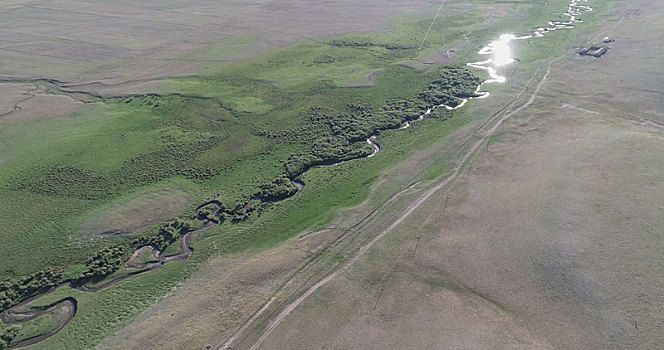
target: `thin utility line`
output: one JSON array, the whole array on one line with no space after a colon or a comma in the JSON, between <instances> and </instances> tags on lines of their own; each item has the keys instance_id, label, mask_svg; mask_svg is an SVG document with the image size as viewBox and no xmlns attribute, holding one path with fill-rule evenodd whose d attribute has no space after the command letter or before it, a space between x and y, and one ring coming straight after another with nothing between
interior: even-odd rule
<instances>
[{"instance_id":1,"label":"thin utility line","mask_svg":"<svg viewBox=\"0 0 664 350\"><path fill-rule=\"evenodd\" d=\"M419 50L421 50L425 42L428 37L433 26L443 7L444 3L445 5L446 0L442 0L438 9L425 35L419 48Z\"/></svg>"}]
</instances>

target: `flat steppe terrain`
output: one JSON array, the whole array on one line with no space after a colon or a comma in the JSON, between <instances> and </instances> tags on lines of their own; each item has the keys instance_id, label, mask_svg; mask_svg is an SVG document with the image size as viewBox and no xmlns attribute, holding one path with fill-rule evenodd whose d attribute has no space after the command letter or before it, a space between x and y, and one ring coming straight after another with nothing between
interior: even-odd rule
<instances>
[{"instance_id":1,"label":"flat steppe terrain","mask_svg":"<svg viewBox=\"0 0 664 350\"><path fill-rule=\"evenodd\" d=\"M153 93L168 83L168 78L204 75L216 71L222 66L248 59L269 51L285 47L300 41L327 38L353 33L373 33L386 32L392 27L395 16L421 17L430 14L432 3L413 0L394 2L382 0L361 1L337 0L318 3L298 0L256 1L222 1L200 0L182 2L174 0L125 1L79 0L13 0L0 2L0 58L0 82L17 84L0 84L0 118L12 113L11 120L49 116L65 116L76 111L81 106L76 100L60 96L46 96L29 83L44 80L55 82L62 91L82 91L104 97L142 93Z\"/></svg>"},{"instance_id":2,"label":"flat steppe terrain","mask_svg":"<svg viewBox=\"0 0 664 350\"><path fill-rule=\"evenodd\" d=\"M396 15L420 16L430 13L432 4L424 1L411 0L395 2L380 0L362 1L337 0L315 3L299 0L253 1L222 1L200 0L182 2L174 0L123 1L83 0L16 0L0 3L0 20L4 24L0 30L0 49L3 59L0 69L0 77L22 79L53 79L65 82L68 86L104 94L141 92L150 91L168 77L197 75L216 70L221 65L239 61L273 49L288 46L299 40L327 38L352 33L388 32Z\"/></svg>"}]
</instances>

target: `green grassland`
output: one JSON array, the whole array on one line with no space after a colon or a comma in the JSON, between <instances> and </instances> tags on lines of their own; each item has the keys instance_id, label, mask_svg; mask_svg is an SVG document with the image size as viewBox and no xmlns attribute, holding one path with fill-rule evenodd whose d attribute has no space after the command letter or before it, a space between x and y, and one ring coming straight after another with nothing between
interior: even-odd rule
<instances>
[{"instance_id":1,"label":"green grassland","mask_svg":"<svg viewBox=\"0 0 664 350\"><path fill-rule=\"evenodd\" d=\"M398 22L394 31L386 34L355 35L324 41L309 41L219 70L204 77L176 79L156 95L116 98L90 103L75 115L56 119L33 120L3 125L0 129L0 145L4 162L0 167L0 240L0 277L14 281L48 267L65 273L59 280L72 279L85 272L85 263L103 248L128 247L135 237L94 238L80 233L81 224L107 207L128 202L145 193L160 193L166 189L181 191L193 199L181 215L190 218L196 206L211 198L221 201L225 208L256 207L252 214L232 223L230 219L202 235L193 244L196 253L186 262L165 264L160 270L131 279L95 293L86 293L64 286L34 302L45 305L68 296L78 299L78 315L59 333L34 347L49 349L89 349L171 291L209 257L254 248L269 248L303 231L325 225L336 210L361 203L380 173L466 124L470 119L463 109L452 112L441 111L403 131L392 130L406 120L416 118L431 101L454 103L456 96L467 94L478 80L462 64L476 57L474 51L503 30L529 32L532 28L551 19L551 14L564 10L567 2L557 1L545 7L529 2L515 2L515 9L528 13L518 24L508 20L498 21L491 29L482 25L485 18L479 10L438 18L423 51L417 50L431 20ZM443 44L449 47L464 40L460 34L473 31L471 48L457 57L459 64L418 72L401 64ZM536 41L536 47L523 49L523 70L534 71L538 62L549 59L575 37L569 32L562 31ZM299 195L277 202L251 200L283 176L302 180L306 185ZM314 167L367 155L373 150L364 140L377 132L381 151L375 158L364 158L332 167ZM432 164L427 179L441 177L446 171L449 163ZM346 87L380 70L370 87ZM603 2L583 18L591 23L608 5ZM166 256L180 251L176 243L166 246ZM105 276L109 281L127 272L123 268ZM156 223L142 235L154 234L162 223Z\"/></svg>"},{"instance_id":2,"label":"green grassland","mask_svg":"<svg viewBox=\"0 0 664 350\"><path fill-rule=\"evenodd\" d=\"M141 249L134 259L132 259L129 266L133 266L132 267L144 265L148 263L159 261L154 257L154 253L153 250L149 249Z\"/></svg>"},{"instance_id":3,"label":"green grassland","mask_svg":"<svg viewBox=\"0 0 664 350\"><path fill-rule=\"evenodd\" d=\"M5 345L11 346L28 339L50 332L57 328L57 323L52 315L47 314L38 318L31 320L20 325L14 325L8 326L4 325L0 325L0 332L7 334L12 334L12 341L0 340L0 342L5 341ZM2 346L1 342L0 346Z\"/></svg>"},{"instance_id":4,"label":"green grassland","mask_svg":"<svg viewBox=\"0 0 664 350\"><path fill-rule=\"evenodd\" d=\"M190 208L208 197L218 197L228 208L245 200L263 186L284 173L284 165L291 155L311 152L312 144L319 141L321 152L350 152L359 157L371 149L361 140L381 128L398 126L400 119L373 115L392 99L411 99L417 101L417 97L436 76L445 75L444 69L420 74L399 65L400 59L391 58L391 50L380 47L338 47L325 42L306 43L237 65L203 78L178 79L159 96L111 99L89 104L77 114L64 118L29 121L4 125L0 131L4 162L0 171L0 220L5 228L0 234L5 242L0 255L5 257L0 273L4 276L23 276L47 266L66 266L80 262L102 246L116 244L121 238L111 238L100 241L77 235L81 223L105 206L126 202L137 193L158 192L166 187L190 193L198 201L190 203ZM341 74L358 63L379 67L383 72L370 88L342 88L327 75ZM319 117L337 118L341 132L355 133L346 139L321 122L312 123L312 109L319 109ZM372 119L358 131L351 122L360 117ZM321 56L334 57L334 63L314 63ZM410 25L423 30L426 24L422 22ZM401 51L415 52L409 47ZM359 39L343 38L349 42Z\"/></svg>"}]
</instances>

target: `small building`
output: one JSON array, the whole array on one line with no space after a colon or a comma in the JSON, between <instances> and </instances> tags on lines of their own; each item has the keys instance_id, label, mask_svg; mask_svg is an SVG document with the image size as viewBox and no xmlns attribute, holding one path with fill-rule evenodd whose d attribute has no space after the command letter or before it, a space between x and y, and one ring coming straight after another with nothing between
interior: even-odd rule
<instances>
[{"instance_id":1,"label":"small building","mask_svg":"<svg viewBox=\"0 0 664 350\"><path fill-rule=\"evenodd\" d=\"M608 47L592 47L588 48L584 48L578 53L582 56L587 56L600 57L605 54L608 50Z\"/></svg>"}]
</instances>

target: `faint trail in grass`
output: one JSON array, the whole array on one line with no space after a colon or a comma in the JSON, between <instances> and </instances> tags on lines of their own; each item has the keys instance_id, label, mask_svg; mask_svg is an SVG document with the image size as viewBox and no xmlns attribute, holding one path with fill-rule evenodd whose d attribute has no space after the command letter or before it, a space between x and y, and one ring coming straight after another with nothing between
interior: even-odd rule
<instances>
[{"instance_id":1,"label":"faint trail in grass","mask_svg":"<svg viewBox=\"0 0 664 350\"><path fill-rule=\"evenodd\" d=\"M442 0L438 9L435 16L434 17L419 47L419 50L421 50L429 35L435 22L441 11L446 1L447 0Z\"/></svg>"}]
</instances>

